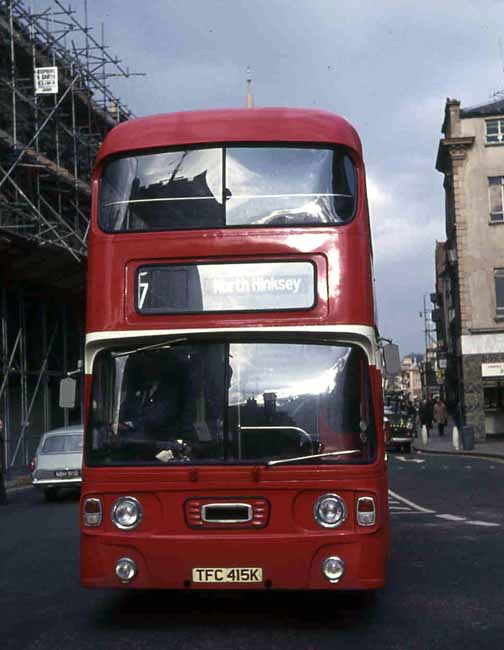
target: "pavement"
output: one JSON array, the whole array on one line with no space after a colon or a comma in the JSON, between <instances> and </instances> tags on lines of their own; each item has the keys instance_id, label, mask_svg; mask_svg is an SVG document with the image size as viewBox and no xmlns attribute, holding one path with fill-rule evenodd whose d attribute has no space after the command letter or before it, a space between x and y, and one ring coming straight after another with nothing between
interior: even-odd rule
<instances>
[{"instance_id":1,"label":"pavement","mask_svg":"<svg viewBox=\"0 0 504 650\"><path fill-rule=\"evenodd\" d=\"M470 449L464 449L461 431L458 435L458 440L460 448L456 448L457 438L457 433L454 434L454 423L450 420L445 430L445 434L440 437L437 430L437 425L433 425L425 445L422 439L421 430L419 429L417 438L414 440L413 447L417 452L424 453L455 454L488 457L504 459L504 436L487 436L485 440L474 440L474 448Z\"/></svg>"},{"instance_id":2,"label":"pavement","mask_svg":"<svg viewBox=\"0 0 504 650\"><path fill-rule=\"evenodd\" d=\"M5 481L5 485L7 492L11 491L28 486L31 486L31 475L27 469L22 469L18 470L9 470L7 473L7 477Z\"/></svg>"}]
</instances>

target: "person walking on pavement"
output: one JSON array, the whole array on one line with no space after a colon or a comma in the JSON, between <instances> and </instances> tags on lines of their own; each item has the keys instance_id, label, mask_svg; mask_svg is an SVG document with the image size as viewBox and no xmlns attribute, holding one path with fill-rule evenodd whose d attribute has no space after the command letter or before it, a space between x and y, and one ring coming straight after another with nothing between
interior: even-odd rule
<instances>
[{"instance_id":1,"label":"person walking on pavement","mask_svg":"<svg viewBox=\"0 0 504 650\"><path fill-rule=\"evenodd\" d=\"M447 423L447 410L446 405L442 399L438 397L433 410L434 420L438 426L438 433L440 437L444 435L444 430Z\"/></svg>"},{"instance_id":2,"label":"person walking on pavement","mask_svg":"<svg viewBox=\"0 0 504 650\"><path fill-rule=\"evenodd\" d=\"M431 396L427 400L427 407L426 405L427 413L427 428L429 433L433 426L434 412L434 401Z\"/></svg>"}]
</instances>

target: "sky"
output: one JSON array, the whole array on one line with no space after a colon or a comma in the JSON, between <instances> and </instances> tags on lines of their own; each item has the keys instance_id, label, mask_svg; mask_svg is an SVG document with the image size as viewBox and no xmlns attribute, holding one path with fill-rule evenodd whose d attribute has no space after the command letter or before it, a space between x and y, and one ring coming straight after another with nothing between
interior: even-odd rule
<instances>
[{"instance_id":1,"label":"sky","mask_svg":"<svg viewBox=\"0 0 504 650\"><path fill-rule=\"evenodd\" d=\"M110 80L115 92L137 116L172 111L245 106L247 69L252 68L255 106L313 107L340 113L357 128L363 144L373 236L380 333L398 343L402 354L424 351L424 321L420 316L425 296L434 291L434 242L445 240L443 176L434 169L447 96L460 99L463 107L484 103L504 87L503 67L504 1L434 0L373 0L88 0L89 21L98 39L103 21L106 43L130 70L146 75ZM84 0L74 0L73 5L82 19Z\"/></svg>"}]
</instances>

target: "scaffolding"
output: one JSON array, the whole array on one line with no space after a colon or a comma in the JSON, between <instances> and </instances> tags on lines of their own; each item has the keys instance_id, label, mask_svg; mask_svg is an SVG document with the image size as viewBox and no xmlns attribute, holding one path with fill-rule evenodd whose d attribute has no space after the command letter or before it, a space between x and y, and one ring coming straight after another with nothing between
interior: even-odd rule
<instances>
[{"instance_id":1,"label":"scaffolding","mask_svg":"<svg viewBox=\"0 0 504 650\"><path fill-rule=\"evenodd\" d=\"M108 51L102 23L98 40L88 22L87 0L83 4L83 21L74 9L55 0L47 8L36 10L24 0L0 0L0 418L4 421L5 451L4 464L10 467L26 464L41 433L50 428L80 418L80 413L59 410L56 397L58 380L82 358L86 253L90 214L92 166L100 143L114 125L132 117L131 111L114 95L109 85L112 78L136 76ZM48 68L57 87L45 88L38 83Z\"/></svg>"}]
</instances>

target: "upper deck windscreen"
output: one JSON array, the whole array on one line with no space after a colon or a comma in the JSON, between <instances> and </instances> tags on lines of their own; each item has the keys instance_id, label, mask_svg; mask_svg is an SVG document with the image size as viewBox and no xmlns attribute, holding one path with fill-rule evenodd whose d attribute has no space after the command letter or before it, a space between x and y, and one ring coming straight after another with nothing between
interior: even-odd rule
<instances>
[{"instance_id":1,"label":"upper deck windscreen","mask_svg":"<svg viewBox=\"0 0 504 650\"><path fill-rule=\"evenodd\" d=\"M104 230L111 232L181 230L249 226L290 226L335 225L348 222L354 216L357 196L357 174L353 160L344 148L269 146L235 146L228 147L173 150L113 159L105 165L101 179L99 198L99 223Z\"/></svg>"}]
</instances>

